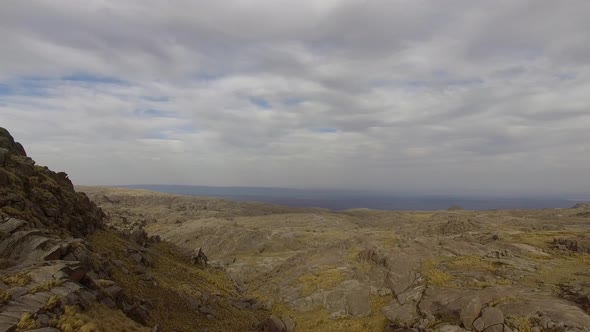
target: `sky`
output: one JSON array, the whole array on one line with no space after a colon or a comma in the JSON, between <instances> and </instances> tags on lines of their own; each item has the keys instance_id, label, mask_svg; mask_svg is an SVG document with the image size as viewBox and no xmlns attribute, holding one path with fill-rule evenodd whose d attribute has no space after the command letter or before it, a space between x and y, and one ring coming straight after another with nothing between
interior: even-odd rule
<instances>
[{"instance_id":1,"label":"sky","mask_svg":"<svg viewBox=\"0 0 590 332\"><path fill-rule=\"evenodd\" d=\"M75 184L185 184L194 185L364 189L422 192L551 194L556 193L590 193L590 0L515 0L481 1L467 0L321 0L226 0L222 1L92 0L1 0L0 5L0 126L7 128L39 164L68 173Z\"/></svg>"}]
</instances>

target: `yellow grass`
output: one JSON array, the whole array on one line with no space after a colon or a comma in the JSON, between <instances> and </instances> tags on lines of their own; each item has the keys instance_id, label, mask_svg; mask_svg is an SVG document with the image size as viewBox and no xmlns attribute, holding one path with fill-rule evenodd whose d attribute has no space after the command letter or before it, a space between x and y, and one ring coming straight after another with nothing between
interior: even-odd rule
<instances>
[{"instance_id":1,"label":"yellow grass","mask_svg":"<svg viewBox=\"0 0 590 332\"><path fill-rule=\"evenodd\" d=\"M353 331L383 331L389 322L381 312L381 308L390 303L393 297L387 296L383 297L371 295L371 313L366 317L347 317L336 319L332 319L327 311L323 308L321 308L306 312L299 312L291 308L286 304L281 302L274 305L272 313L280 317L290 316L297 324L296 331L315 331L330 332Z\"/></svg>"},{"instance_id":2,"label":"yellow grass","mask_svg":"<svg viewBox=\"0 0 590 332\"><path fill-rule=\"evenodd\" d=\"M21 316L20 320L17 324L17 328L22 330L26 330L35 329L40 327L38 320L34 318L34 316L30 313L26 312Z\"/></svg>"},{"instance_id":3,"label":"yellow grass","mask_svg":"<svg viewBox=\"0 0 590 332\"><path fill-rule=\"evenodd\" d=\"M4 304L11 300L11 294L8 293L0 289L0 304Z\"/></svg>"},{"instance_id":4,"label":"yellow grass","mask_svg":"<svg viewBox=\"0 0 590 332\"><path fill-rule=\"evenodd\" d=\"M28 293L33 294L38 293L36 292L48 291L55 287L62 285L64 281L62 280L48 280L44 282L30 289L29 289Z\"/></svg>"},{"instance_id":5,"label":"yellow grass","mask_svg":"<svg viewBox=\"0 0 590 332\"><path fill-rule=\"evenodd\" d=\"M127 294L151 300L156 307L150 311L149 325L159 324L165 331L193 331L203 329L211 331L246 331L269 315L263 310L251 311L241 310L233 306L228 299L238 297L233 283L223 270L209 267L205 268L193 265L188 258L181 255L175 247L167 243L163 242L151 246L150 252L154 261L154 266L147 269L153 275L155 284L141 280L140 276L133 273L125 274L118 269L113 269L113 279L124 288ZM135 263L128 257L126 249L129 245L128 241L117 234L109 231L98 231L89 238L96 252L109 255L114 258L121 260L130 272ZM208 294L217 301L207 304L217 312L216 320L210 320L196 310L192 310L187 297L197 297L201 294Z\"/></svg>"},{"instance_id":6,"label":"yellow grass","mask_svg":"<svg viewBox=\"0 0 590 332\"><path fill-rule=\"evenodd\" d=\"M298 281L303 284L303 295L307 296L317 291L322 290L332 289L343 281L344 281L344 276L341 270L334 268L328 268L316 272L302 275L297 278Z\"/></svg>"},{"instance_id":7,"label":"yellow grass","mask_svg":"<svg viewBox=\"0 0 590 332\"><path fill-rule=\"evenodd\" d=\"M26 273L22 272L15 275L4 276L0 277L0 280L9 286L18 287L26 286L31 281L31 277Z\"/></svg>"}]
</instances>

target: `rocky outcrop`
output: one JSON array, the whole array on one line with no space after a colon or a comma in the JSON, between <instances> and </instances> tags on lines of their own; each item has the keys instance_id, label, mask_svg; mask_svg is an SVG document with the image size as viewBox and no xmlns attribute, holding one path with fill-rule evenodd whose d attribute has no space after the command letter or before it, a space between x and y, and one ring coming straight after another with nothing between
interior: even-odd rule
<instances>
[{"instance_id":1,"label":"rocky outcrop","mask_svg":"<svg viewBox=\"0 0 590 332\"><path fill-rule=\"evenodd\" d=\"M554 248L562 250L568 250L581 253L590 253L590 235L585 235L583 236L574 237L566 238L556 238L553 240Z\"/></svg>"},{"instance_id":2,"label":"rocky outcrop","mask_svg":"<svg viewBox=\"0 0 590 332\"><path fill-rule=\"evenodd\" d=\"M87 308L100 302L110 308L123 308L126 303L136 303L121 292L113 291L117 286L109 278L108 265L103 258L95 254L84 237L103 227L103 212L82 193L75 192L72 184L65 173L55 173L44 167L38 166L27 155L23 147L4 129L0 128L0 258L1 266L0 279L0 331L35 329L49 331L64 324L69 308Z\"/></svg>"},{"instance_id":3,"label":"rocky outcrop","mask_svg":"<svg viewBox=\"0 0 590 332\"><path fill-rule=\"evenodd\" d=\"M232 330L247 331L263 318L268 317L267 306L256 300L231 301L241 296L224 271L209 267L204 253L200 250L196 256L199 267L192 266L189 256L179 252L175 246L161 242L160 236L149 236L140 223L121 230L114 230L104 224L105 214L83 193L76 192L66 173L56 173L38 165L26 155L24 148L13 139L5 129L0 128L0 332L29 330L44 332L67 331L221 331ZM294 322L288 317L283 317L281 331L294 331Z\"/></svg>"},{"instance_id":4,"label":"rocky outcrop","mask_svg":"<svg viewBox=\"0 0 590 332\"><path fill-rule=\"evenodd\" d=\"M290 303L297 311L306 312L319 308L325 308L332 318L340 318L349 316L356 317L363 317L371 314L370 297L370 290L368 286L362 284L356 280L346 280L341 283L331 290L321 290L306 297L296 299Z\"/></svg>"},{"instance_id":5,"label":"rocky outcrop","mask_svg":"<svg viewBox=\"0 0 590 332\"><path fill-rule=\"evenodd\" d=\"M199 249L195 249L191 257L193 264L201 266L207 266L208 260L207 256L205 254L202 250L202 248L197 248Z\"/></svg>"},{"instance_id":6,"label":"rocky outcrop","mask_svg":"<svg viewBox=\"0 0 590 332\"><path fill-rule=\"evenodd\" d=\"M85 194L74 191L73 186L66 173L61 172L57 173L51 171L46 167L36 166L34 161L27 157L22 146L15 141L5 129L0 128L0 144L1 154L0 180L4 183L0 188L0 218L6 219L10 217L25 220L35 227L46 228L55 233L77 237L89 234L102 225L103 212L91 202Z\"/></svg>"}]
</instances>

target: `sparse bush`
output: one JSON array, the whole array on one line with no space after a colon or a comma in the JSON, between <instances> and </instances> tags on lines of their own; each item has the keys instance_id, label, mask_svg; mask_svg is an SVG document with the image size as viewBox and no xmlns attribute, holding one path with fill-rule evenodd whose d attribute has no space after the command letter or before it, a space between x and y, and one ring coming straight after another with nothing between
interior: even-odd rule
<instances>
[{"instance_id":1,"label":"sparse bush","mask_svg":"<svg viewBox=\"0 0 590 332\"><path fill-rule=\"evenodd\" d=\"M5 304L12 299L11 294L8 293L2 290L0 290L0 304Z\"/></svg>"},{"instance_id":2,"label":"sparse bush","mask_svg":"<svg viewBox=\"0 0 590 332\"><path fill-rule=\"evenodd\" d=\"M34 294L38 292L47 291L51 290L54 286L55 287L62 285L64 281L62 280L48 280L32 288L27 291L31 294Z\"/></svg>"},{"instance_id":3,"label":"sparse bush","mask_svg":"<svg viewBox=\"0 0 590 332\"><path fill-rule=\"evenodd\" d=\"M38 320L30 313L26 312L21 316L20 320L17 325L17 328L22 330L26 330L35 329L40 327L40 324Z\"/></svg>"},{"instance_id":4,"label":"sparse bush","mask_svg":"<svg viewBox=\"0 0 590 332\"><path fill-rule=\"evenodd\" d=\"M6 284L10 286L17 287L21 287L26 285L31 281L31 277L26 273L22 272L15 275L4 276L0 277L0 280Z\"/></svg>"}]
</instances>

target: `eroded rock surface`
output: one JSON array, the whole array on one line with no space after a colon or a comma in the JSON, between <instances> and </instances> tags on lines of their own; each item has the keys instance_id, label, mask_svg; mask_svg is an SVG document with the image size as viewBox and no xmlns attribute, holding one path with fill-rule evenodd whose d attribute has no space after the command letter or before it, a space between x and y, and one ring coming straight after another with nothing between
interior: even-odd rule
<instances>
[{"instance_id":1,"label":"eroded rock surface","mask_svg":"<svg viewBox=\"0 0 590 332\"><path fill-rule=\"evenodd\" d=\"M125 228L142 223L149 235L157 235L190 251L201 247L207 254L210 265L224 268L230 273L240 288L250 291L263 303L267 303L276 317L291 317L302 331L340 330L347 331L589 331L590 325L586 287L590 282L590 256L585 250L590 221L580 215L590 211L590 205L580 204L571 209L492 211L476 211L456 210L427 212L354 210L336 213L317 209L291 209L262 204L245 206L241 203L198 197L190 197L121 189L83 188L108 213L110 226Z\"/></svg>"}]
</instances>

